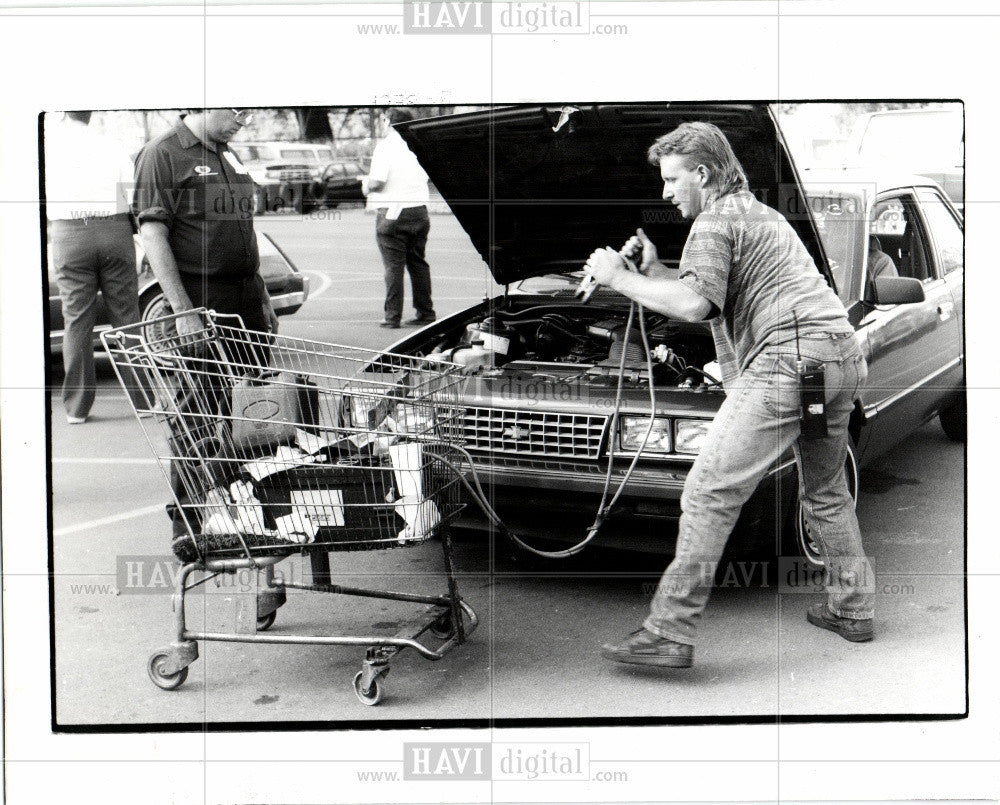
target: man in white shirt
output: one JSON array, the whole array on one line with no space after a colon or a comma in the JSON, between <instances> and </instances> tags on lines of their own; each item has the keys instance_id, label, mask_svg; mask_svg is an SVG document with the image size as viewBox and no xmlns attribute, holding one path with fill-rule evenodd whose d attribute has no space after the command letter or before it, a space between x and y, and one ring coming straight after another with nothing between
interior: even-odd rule
<instances>
[{"instance_id":1,"label":"man in white shirt","mask_svg":"<svg viewBox=\"0 0 1000 805\"><path fill-rule=\"evenodd\" d=\"M436 317L432 304L430 269L424 255L430 224L427 208L429 197L426 173L392 124L412 117L407 109L393 108L379 120L384 136L374 150L369 174L363 181L363 190L367 197L367 209L377 211L376 240L383 260L386 291L384 318L380 326L392 329L399 329L403 307L403 280L404 268L409 271L416 316L405 323L417 325L434 321Z\"/></svg>"},{"instance_id":2,"label":"man in white shirt","mask_svg":"<svg viewBox=\"0 0 1000 805\"><path fill-rule=\"evenodd\" d=\"M98 306L97 298L100 291L112 326L122 326L139 320L136 256L125 193L132 183L132 165L123 149L89 127L91 112L71 112L46 116L45 143L46 210L51 225L52 253L64 317L63 360L65 376L61 395L69 424L85 423L96 397L96 376L94 364L93 333ZM129 392L140 408L148 405L140 388L130 383Z\"/></svg>"}]
</instances>

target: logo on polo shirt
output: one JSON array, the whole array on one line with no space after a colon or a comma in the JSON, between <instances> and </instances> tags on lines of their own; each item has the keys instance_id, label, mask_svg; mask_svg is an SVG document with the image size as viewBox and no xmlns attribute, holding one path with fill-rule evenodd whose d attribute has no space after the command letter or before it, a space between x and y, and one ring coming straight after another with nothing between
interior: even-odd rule
<instances>
[{"instance_id":1,"label":"logo on polo shirt","mask_svg":"<svg viewBox=\"0 0 1000 805\"><path fill-rule=\"evenodd\" d=\"M202 176L217 175L210 166L204 165L195 166L194 170L198 175Z\"/></svg>"}]
</instances>

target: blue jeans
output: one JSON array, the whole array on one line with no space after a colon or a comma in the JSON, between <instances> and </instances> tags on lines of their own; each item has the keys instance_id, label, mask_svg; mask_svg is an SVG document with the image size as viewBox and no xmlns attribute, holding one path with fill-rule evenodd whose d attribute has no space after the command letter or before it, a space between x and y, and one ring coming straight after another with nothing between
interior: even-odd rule
<instances>
[{"instance_id":1,"label":"blue jeans","mask_svg":"<svg viewBox=\"0 0 1000 805\"><path fill-rule=\"evenodd\" d=\"M798 465L800 494L809 528L821 546L826 566L824 582L831 611L843 617L866 619L874 616L874 575L865 554L845 472L849 420L855 400L867 377L867 366L853 335L833 338L826 334L799 339L801 356L809 366L824 364L828 436L808 440L800 437L800 396L795 341L765 348L751 363L724 401L688 477L683 491L676 553L659 584L644 628L662 637L693 645L697 624L710 596L715 569L742 508L774 462L791 446Z\"/></svg>"}]
</instances>

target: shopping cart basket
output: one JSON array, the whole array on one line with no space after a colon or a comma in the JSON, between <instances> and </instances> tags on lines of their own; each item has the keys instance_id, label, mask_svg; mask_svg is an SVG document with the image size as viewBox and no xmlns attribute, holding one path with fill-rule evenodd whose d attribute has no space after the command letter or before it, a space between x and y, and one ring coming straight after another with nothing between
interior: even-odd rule
<instances>
[{"instance_id":1,"label":"shopping cart basket","mask_svg":"<svg viewBox=\"0 0 1000 805\"><path fill-rule=\"evenodd\" d=\"M138 382L156 402L135 411L173 492L174 552L182 563L173 597L176 631L174 642L154 652L147 666L152 681L164 690L180 687L198 654L198 641L366 646L364 664L352 681L359 700L371 706L381 699L390 659L407 647L434 661L468 638L479 622L473 609L461 599L456 583L448 525L462 509L460 473L447 457L456 431L459 367L422 358L370 351L243 329L240 319L198 309L199 331L177 336L176 315L106 331L101 337L122 386ZM422 604L419 624L394 636L266 634L291 589ZM331 583L330 553L348 550L378 550L419 544L440 535L448 590L439 596L348 587ZM250 568L257 585L255 612L238 611L234 633L196 632L185 625L185 593L210 579ZM311 563L311 583L296 583L275 572L275 565L298 551ZM425 638L428 633L444 643L432 649Z\"/></svg>"}]
</instances>

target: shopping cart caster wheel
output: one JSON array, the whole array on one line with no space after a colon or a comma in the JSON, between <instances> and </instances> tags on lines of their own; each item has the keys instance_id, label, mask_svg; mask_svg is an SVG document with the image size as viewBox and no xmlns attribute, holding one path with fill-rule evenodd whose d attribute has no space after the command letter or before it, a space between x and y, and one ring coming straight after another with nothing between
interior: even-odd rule
<instances>
[{"instance_id":1,"label":"shopping cart caster wheel","mask_svg":"<svg viewBox=\"0 0 1000 805\"><path fill-rule=\"evenodd\" d=\"M381 701L384 691L384 682L381 674L374 678L369 688L365 689L362 686L362 674L364 673L359 671L355 676L353 682L354 690L359 700L364 704L368 706L372 706L376 705Z\"/></svg>"},{"instance_id":2,"label":"shopping cart caster wheel","mask_svg":"<svg viewBox=\"0 0 1000 805\"><path fill-rule=\"evenodd\" d=\"M148 665L148 673L154 684L165 690L172 690L181 686L185 681L188 675L188 667L185 667L174 673L167 673L163 669L170 658L167 653L156 653L150 657Z\"/></svg>"},{"instance_id":3,"label":"shopping cart caster wheel","mask_svg":"<svg viewBox=\"0 0 1000 805\"><path fill-rule=\"evenodd\" d=\"M454 620L451 613L449 612L442 615L431 624L430 629L431 633L437 638L444 640L451 639L454 635L456 630Z\"/></svg>"},{"instance_id":4,"label":"shopping cart caster wheel","mask_svg":"<svg viewBox=\"0 0 1000 805\"><path fill-rule=\"evenodd\" d=\"M276 621L277 612L275 611L264 616L257 618L257 631L267 631Z\"/></svg>"}]
</instances>

